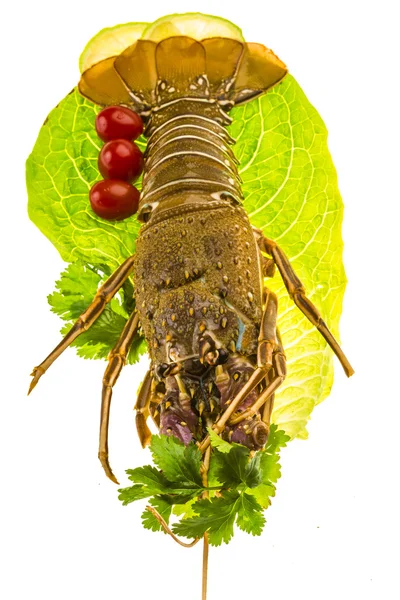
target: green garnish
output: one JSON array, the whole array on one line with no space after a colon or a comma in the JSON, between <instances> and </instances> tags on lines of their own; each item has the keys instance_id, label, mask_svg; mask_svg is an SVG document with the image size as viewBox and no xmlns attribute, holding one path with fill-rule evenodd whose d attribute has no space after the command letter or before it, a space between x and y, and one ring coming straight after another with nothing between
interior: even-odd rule
<instances>
[{"instance_id":1,"label":"green garnish","mask_svg":"<svg viewBox=\"0 0 400 600\"><path fill-rule=\"evenodd\" d=\"M268 442L265 448L253 456L249 449L241 445L224 442L215 435L211 435L212 452L210 474L207 488L203 485L201 475L201 454L194 442L186 447L173 436L153 436L150 448L156 467L148 465L127 471L128 477L135 485L119 490L119 498L124 505L146 498L168 524L172 513L182 518L172 525L172 531L177 535L188 538L202 537L208 531L210 544L217 546L223 542L228 543L233 536L235 524L244 531L253 535L260 535L265 524L264 509L269 506L271 497L275 495L275 484L280 475L279 452L290 438L272 424ZM145 509L142 516L143 526L154 531L160 530L161 526L154 514ZM211 495L211 499L201 498L206 491Z\"/></svg>"}]
</instances>

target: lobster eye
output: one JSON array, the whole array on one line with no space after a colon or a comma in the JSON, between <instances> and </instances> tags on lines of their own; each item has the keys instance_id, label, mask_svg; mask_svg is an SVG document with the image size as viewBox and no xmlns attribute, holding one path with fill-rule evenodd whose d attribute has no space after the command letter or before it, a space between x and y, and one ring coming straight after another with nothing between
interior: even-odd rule
<instances>
[{"instance_id":1,"label":"lobster eye","mask_svg":"<svg viewBox=\"0 0 400 600\"><path fill-rule=\"evenodd\" d=\"M219 365L226 363L229 357L229 353L226 349L222 348L221 347L218 351L218 358L216 364Z\"/></svg>"},{"instance_id":2,"label":"lobster eye","mask_svg":"<svg viewBox=\"0 0 400 600\"><path fill-rule=\"evenodd\" d=\"M158 379L162 379L166 376L167 372L170 368L170 365L166 363L161 363L156 367L155 372L156 376Z\"/></svg>"},{"instance_id":3,"label":"lobster eye","mask_svg":"<svg viewBox=\"0 0 400 600\"><path fill-rule=\"evenodd\" d=\"M138 214L138 220L144 223L146 223L149 221L153 207L151 204L144 204L142 208L140 210Z\"/></svg>"}]
</instances>

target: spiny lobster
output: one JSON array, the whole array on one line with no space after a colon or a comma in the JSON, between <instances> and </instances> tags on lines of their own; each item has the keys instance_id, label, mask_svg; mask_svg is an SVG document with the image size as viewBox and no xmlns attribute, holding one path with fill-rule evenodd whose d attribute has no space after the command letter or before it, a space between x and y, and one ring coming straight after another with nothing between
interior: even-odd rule
<instances>
[{"instance_id":1,"label":"spiny lobster","mask_svg":"<svg viewBox=\"0 0 400 600\"><path fill-rule=\"evenodd\" d=\"M138 218L142 222L135 255L127 259L99 289L93 301L54 350L33 372L30 391L52 363L74 339L91 326L111 299L131 275L134 279L136 306L110 355L103 381L99 457L107 476L116 481L109 464L107 436L112 389L118 378L133 340L140 325L147 341L151 363L138 394L136 423L141 444L146 447L152 436L146 420L150 415L162 433L175 436L185 443L196 440L204 453L209 445L207 427L211 427L225 439L243 444L254 450L262 448L267 439L275 392L284 379L286 372L285 356L277 325L277 298L264 284L264 277L271 277L277 268L293 301L320 332L337 356L349 377L353 372L352 367L306 292L281 247L252 227L242 204L241 183L231 146L234 142L224 127L231 122L228 112L234 106L254 98L280 82L287 73L286 67L270 50L259 44L248 44L228 38L210 38L200 42L186 36L176 36L159 41L139 40L119 55L102 60L83 73L78 89L84 96L101 105L125 105L138 112L146 123L145 135L148 141Z\"/></svg>"}]
</instances>

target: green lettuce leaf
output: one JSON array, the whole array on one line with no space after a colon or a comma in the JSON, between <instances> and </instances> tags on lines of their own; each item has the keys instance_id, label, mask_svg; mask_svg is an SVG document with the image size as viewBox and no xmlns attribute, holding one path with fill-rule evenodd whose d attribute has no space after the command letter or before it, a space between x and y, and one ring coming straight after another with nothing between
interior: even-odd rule
<instances>
[{"instance_id":1,"label":"green lettuce leaf","mask_svg":"<svg viewBox=\"0 0 400 600\"><path fill-rule=\"evenodd\" d=\"M263 96L231 111L233 121L229 132L238 140L233 150L241 162L239 171L243 180L244 204L253 224L281 245L317 307L333 332L338 338L338 327L346 281L342 261L342 203L338 189L336 173L327 145L327 131L319 115L309 102L293 77L289 75L282 83ZM28 210L32 220L56 247L65 261L81 263L92 268L113 271L125 258L134 253L139 224L135 216L120 222L108 222L96 216L91 210L88 198L89 188L100 178L97 168L97 158L101 143L96 134L94 124L98 107L82 97L75 89L52 111L40 131L38 139L27 162ZM328 395L333 381L333 353L320 335L290 300L278 274L267 284L279 297L279 324L288 360L288 377L276 395L272 421L292 437L307 437L306 424L315 405ZM77 297L88 298L87 290L92 289L91 279L76 282L76 288L63 299L52 294L52 307L65 317L76 311ZM78 350L83 356L104 358L107 352L104 328L101 334L93 326L85 336L85 342ZM108 313L110 331L114 337L118 324L116 315ZM123 317L114 303L113 312Z\"/></svg>"},{"instance_id":2,"label":"green lettuce leaf","mask_svg":"<svg viewBox=\"0 0 400 600\"><path fill-rule=\"evenodd\" d=\"M335 336L339 337L338 329L346 280L342 260L343 244L341 234L343 206L338 187L336 171L327 146L327 130L321 118L293 77L289 75L282 83L260 98L231 111L233 122L229 131L237 141L234 150L240 162L239 172L243 181L244 205L252 223L282 247L305 287L309 296L319 309ZM306 424L315 405L329 394L333 381L333 353L319 333L291 301L278 274L266 284L277 294L279 301L278 322L288 363L288 376L276 395L272 421L292 437L307 437Z\"/></svg>"},{"instance_id":3,"label":"green lettuce leaf","mask_svg":"<svg viewBox=\"0 0 400 600\"><path fill-rule=\"evenodd\" d=\"M135 244L139 228L139 224L135 216L122 221L111 222L101 219L91 209L88 197L89 190L95 182L101 179L97 166L98 157L102 144L95 130L95 118L100 108L83 98L75 88L48 116L40 131L35 145L26 165L26 177L28 193L28 210L30 218L55 246L66 262L73 262L79 259L86 263L97 266L107 265L112 271L135 252ZM146 142L140 138L137 142L143 151Z\"/></svg>"}]
</instances>

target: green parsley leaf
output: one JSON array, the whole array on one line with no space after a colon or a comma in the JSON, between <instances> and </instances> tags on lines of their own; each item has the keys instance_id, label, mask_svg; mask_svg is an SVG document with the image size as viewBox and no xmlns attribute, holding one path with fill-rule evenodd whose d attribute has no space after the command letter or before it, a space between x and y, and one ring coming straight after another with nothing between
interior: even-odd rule
<instances>
[{"instance_id":1,"label":"green parsley leaf","mask_svg":"<svg viewBox=\"0 0 400 600\"><path fill-rule=\"evenodd\" d=\"M245 483L248 488L253 488L260 484L262 480L262 475L260 471L261 453L259 452L254 455L249 462L246 467L245 476Z\"/></svg>"},{"instance_id":2,"label":"green parsley leaf","mask_svg":"<svg viewBox=\"0 0 400 600\"><path fill-rule=\"evenodd\" d=\"M150 447L154 462L162 471L167 478L171 481L177 482L185 486L203 488L200 472L201 460L202 456L197 446L193 443L186 446L173 436L161 435L153 435Z\"/></svg>"},{"instance_id":3,"label":"green parsley leaf","mask_svg":"<svg viewBox=\"0 0 400 600\"><path fill-rule=\"evenodd\" d=\"M247 490L248 494L252 495L263 509L267 509L271 503L271 498L275 496L276 489L273 484L267 484L261 483L257 487Z\"/></svg>"},{"instance_id":4,"label":"green parsley leaf","mask_svg":"<svg viewBox=\"0 0 400 600\"><path fill-rule=\"evenodd\" d=\"M265 448L261 451L257 453L253 460L256 458L258 459L258 469L254 468L255 474L254 482L258 478L259 483L255 486L249 485L248 493L256 498L259 504L264 508L268 508L271 502L271 497L275 496L275 484L281 476L281 470L279 462L279 452L281 448L285 447L287 442L290 438L282 431L278 430L276 425L272 425L270 431L269 437Z\"/></svg>"},{"instance_id":5,"label":"green parsley leaf","mask_svg":"<svg viewBox=\"0 0 400 600\"><path fill-rule=\"evenodd\" d=\"M172 505L165 497L158 496L151 499L149 504L156 509L166 522L168 525L171 514L172 509ZM165 532L161 525L157 519L150 510L145 509L145 510L142 514L142 523L145 528L154 531L161 531Z\"/></svg>"},{"instance_id":6,"label":"green parsley leaf","mask_svg":"<svg viewBox=\"0 0 400 600\"><path fill-rule=\"evenodd\" d=\"M216 450L212 456L211 461L214 465L216 478L223 486L228 488L242 486L253 488L261 482L260 463L260 454L258 453L250 459L250 451L247 447L237 444L229 444L230 448L229 453L225 452L226 446L223 452Z\"/></svg>"},{"instance_id":7,"label":"green parsley leaf","mask_svg":"<svg viewBox=\"0 0 400 600\"><path fill-rule=\"evenodd\" d=\"M232 444L224 440L210 427L208 427L207 430L210 437L210 442L212 447L217 449L219 452L224 453L228 453L230 452L232 448Z\"/></svg>"},{"instance_id":8,"label":"green parsley leaf","mask_svg":"<svg viewBox=\"0 0 400 600\"><path fill-rule=\"evenodd\" d=\"M126 471L130 480L136 485L126 488L120 489L119 499L125 504L138 500L154 496L163 496L163 499L171 505L177 503L184 504L193 498L199 496L205 489L194 484L191 487L183 482L170 482L158 469L153 466L148 465L143 467L139 467L135 469Z\"/></svg>"},{"instance_id":9,"label":"green parsley leaf","mask_svg":"<svg viewBox=\"0 0 400 600\"><path fill-rule=\"evenodd\" d=\"M120 498L124 504L146 497L152 497L150 502L168 523L171 512L182 519L172 527L174 532L185 537L201 537L207 531L210 537L210 543L217 545L230 540L233 536L235 522L242 530L254 535L260 535L266 520L261 512L270 505L270 499L275 493L275 483L280 474L278 451L287 444L289 437L272 425L268 443L265 449L251 456L250 450L243 445L222 443L223 453L215 447L211 457L211 467L209 473L209 486L216 486L221 490L218 494L212 489L210 499L201 498L205 489L201 481L201 455L195 443L185 447L183 443L171 436L153 436L150 448L157 467L147 466L127 471L129 479L136 485L120 490ZM141 515L145 528L155 531L161 529L158 521L148 510Z\"/></svg>"},{"instance_id":10,"label":"green parsley leaf","mask_svg":"<svg viewBox=\"0 0 400 600\"><path fill-rule=\"evenodd\" d=\"M245 493L240 493L236 490L224 492L221 497L217 497L210 500L200 500L193 504L192 510L196 513L193 517L187 518L173 526L174 533L189 538L201 537L208 531L210 544L218 547L223 542L228 543L233 536L235 522L243 530L254 535L260 535L266 520L261 513L261 507L255 499Z\"/></svg>"},{"instance_id":11,"label":"green parsley leaf","mask_svg":"<svg viewBox=\"0 0 400 600\"><path fill-rule=\"evenodd\" d=\"M168 493L170 485L170 483L159 470L152 466L147 465L143 467L139 467L135 469L126 471L129 479L135 483L139 483L151 489L155 495L159 494Z\"/></svg>"},{"instance_id":12,"label":"green parsley leaf","mask_svg":"<svg viewBox=\"0 0 400 600\"><path fill-rule=\"evenodd\" d=\"M236 522L240 529L254 536L262 535L261 534L266 521L262 513L262 507L258 504L257 500L247 493L241 493L238 503L240 502L237 509L237 520Z\"/></svg>"},{"instance_id":13,"label":"green parsley leaf","mask_svg":"<svg viewBox=\"0 0 400 600\"><path fill-rule=\"evenodd\" d=\"M197 501L193 506L193 510L196 514L195 516L184 520L172 526L175 534L185 537L190 538L202 537L206 531L209 533L209 540L212 545L218 546L223 542L228 543L233 536L233 529L237 513L237 505L240 495L238 491L231 491L225 493L223 497L214 498L211 500L205 499Z\"/></svg>"},{"instance_id":14,"label":"green parsley leaf","mask_svg":"<svg viewBox=\"0 0 400 600\"><path fill-rule=\"evenodd\" d=\"M249 459L250 451L247 447L237 444L233 444L229 453L223 453L216 451L213 459L216 464L216 475L219 481L223 483L224 487L235 487L245 482L248 463Z\"/></svg>"},{"instance_id":15,"label":"green parsley leaf","mask_svg":"<svg viewBox=\"0 0 400 600\"><path fill-rule=\"evenodd\" d=\"M281 448L285 447L290 439L284 432L278 429L276 423L271 426L269 437L265 448L259 453L260 461L260 467L262 474L262 479L263 483L270 483L268 482L276 483L281 475L279 460L279 452Z\"/></svg>"},{"instance_id":16,"label":"green parsley leaf","mask_svg":"<svg viewBox=\"0 0 400 600\"><path fill-rule=\"evenodd\" d=\"M188 518L194 516L193 505L196 501L196 498L194 498L184 504L174 504L172 511L173 514L180 517L183 519Z\"/></svg>"},{"instance_id":17,"label":"green parsley leaf","mask_svg":"<svg viewBox=\"0 0 400 600\"><path fill-rule=\"evenodd\" d=\"M154 493L148 488L146 488L141 485L134 485L134 486L118 489L119 495L118 497L121 501L124 506L135 501L147 498Z\"/></svg>"},{"instance_id":18,"label":"green parsley leaf","mask_svg":"<svg viewBox=\"0 0 400 600\"><path fill-rule=\"evenodd\" d=\"M184 497L180 502L185 502L194 496L198 495L204 491L203 487L191 482L183 481L171 481L166 478L163 473L154 467L149 465L143 467L139 467L133 470L128 470L126 471L130 480L136 483L140 483L151 492L147 495L156 495L160 494L173 495L183 495Z\"/></svg>"}]
</instances>

